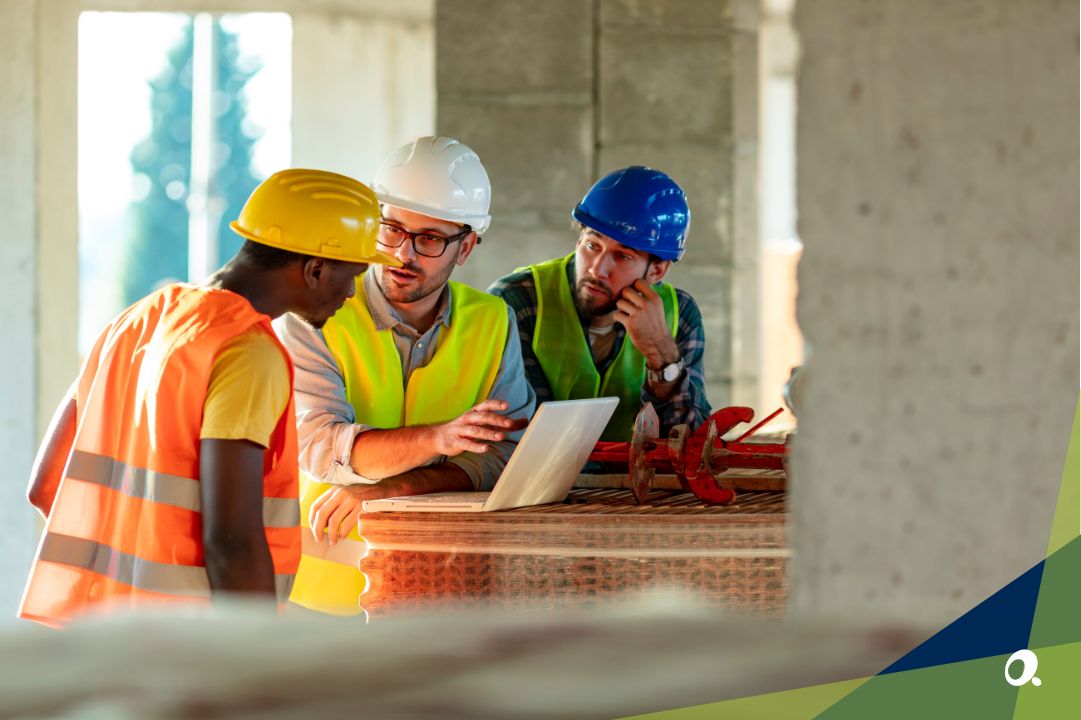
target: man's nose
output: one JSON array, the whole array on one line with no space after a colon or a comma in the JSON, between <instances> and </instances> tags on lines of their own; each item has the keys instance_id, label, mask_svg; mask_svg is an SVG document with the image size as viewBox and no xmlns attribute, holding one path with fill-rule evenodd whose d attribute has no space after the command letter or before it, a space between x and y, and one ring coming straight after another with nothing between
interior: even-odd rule
<instances>
[{"instance_id":1,"label":"man's nose","mask_svg":"<svg viewBox=\"0 0 1081 720\"><path fill-rule=\"evenodd\" d=\"M403 262L403 264L407 264L412 260L416 259L416 254L413 245L414 240L410 237L406 237L400 246L396 248L394 253L395 257Z\"/></svg>"},{"instance_id":2,"label":"man's nose","mask_svg":"<svg viewBox=\"0 0 1081 720\"><path fill-rule=\"evenodd\" d=\"M602 254L593 259L587 268L590 275L595 278L600 279L605 279L609 276L611 267L610 263L606 255Z\"/></svg>"}]
</instances>

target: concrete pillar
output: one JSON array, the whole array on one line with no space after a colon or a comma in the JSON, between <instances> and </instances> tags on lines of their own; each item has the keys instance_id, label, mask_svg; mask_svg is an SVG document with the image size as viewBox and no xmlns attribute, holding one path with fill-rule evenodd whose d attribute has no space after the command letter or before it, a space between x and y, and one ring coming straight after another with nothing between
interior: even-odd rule
<instances>
[{"instance_id":1,"label":"concrete pillar","mask_svg":"<svg viewBox=\"0 0 1081 720\"><path fill-rule=\"evenodd\" d=\"M432 8L414 4L380 12L364 3L332 13L318 7L291 13L293 28L293 165L338 171L366 182L371 182L383 158L400 145L416 137L433 133L435 125L435 76Z\"/></svg>"},{"instance_id":2,"label":"concrete pillar","mask_svg":"<svg viewBox=\"0 0 1081 720\"><path fill-rule=\"evenodd\" d=\"M1078 5L1066 1L941 3L936 0L799 2L795 17L803 52L800 72L797 148L799 223L805 250L800 272L799 320L814 353L808 369L792 478L793 527L792 608L815 615L860 614L942 624L964 612L1044 558L1078 390Z\"/></svg>"},{"instance_id":3,"label":"concrete pillar","mask_svg":"<svg viewBox=\"0 0 1081 720\"><path fill-rule=\"evenodd\" d=\"M78 16L81 9L80 0L40 0L36 28L35 78L39 102L36 117L36 144L38 183L41 192L37 209L37 367L38 371L37 432L40 437L54 410L77 375L79 364L77 344L78 324L78 251L77 151L77 62Z\"/></svg>"},{"instance_id":4,"label":"concrete pillar","mask_svg":"<svg viewBox=\"0 0 1081 720\"><path fill-rule=\"evenodd\" d=\"M36 135L35 31L37 0L18 0L0 4L0 96L5 97L5 110L0 115L0 165L5 171L0 177L0 214L4 219L4 238L0 245L0 287L4 287L4 302L0 304L0 324L4 329L6 350L0 356L0 453L6 467L0 485L0 576L0 618L11 618L19 600L35 538L33 514L25 499L25 486L34 455L37 381L35 317L37 309L36 240L36 164L34 142Z\"/></svg>"},{"instance_id":5,"label":"concrete pillar","mask_svg":"<svg viewBox=\"0 0 1081 720\"><path fill-rule=\"evenodd\" d=\"M631 164L646 164L665 170L687 190L693 217L685 258L668 274L670 282L690 292L700 305L707 338L706 393L715 406L727 405L731 396L731 357L733 258L734 142L735 121L733 59L735 37L732 2L690 0L660 3L643 0L601 0L599 24L599 103L597 175Z\"/></svg>"},{"instance_id":6,"label":"concrete pillar","mask_svg":"<svg viewBox=\"0 0 1081 720\"><path fill-rule=\"evenodd\" d=\"M570 229L570 210L592 182L594 170L594 3L577 0L555 0L541 3L524 0L439 0L436 10L437 126L439 133L456 137L475 149L488 170L493 184L492 227L458 278L482 288L516 267L570 252L574 244Z\"/></svg>"},{"instance_id":7,"label":"concrete pillar","mask_svg":"<svg viewBox=\"0 0 1081 720\"><path fill-rule=\"evenodd\" d=\"M478 150L493 179L493 227L459 279L482 286L521 265L570 252L575 238L568 228L571 209L598 176L628 164L649 164L667 171L688 190L692 211L692 232L686 259L673 269L668 279L692 293L701 305L708 335L707 390L715 406L728 403L731 383L730 352L735 159L732 61L737 51L751 63L750 78L756 78L752 20L743 33L736 32L733 5L722 1L647 2L636 0L558 0L541 4L523 0L439 0L436 13L438 132L458 137ZM742 228L755 233L753 214ZM754 161L743 166L753 181ZM473 41L480 28L485 42ZM740 126L750 135L746 116Z\"/></svg>"}]
</instances>

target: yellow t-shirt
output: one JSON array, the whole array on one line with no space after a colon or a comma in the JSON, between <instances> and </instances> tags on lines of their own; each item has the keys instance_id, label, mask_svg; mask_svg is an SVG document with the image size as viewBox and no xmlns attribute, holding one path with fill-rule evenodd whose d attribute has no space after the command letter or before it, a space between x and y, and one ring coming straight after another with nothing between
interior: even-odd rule
<instances>
[{"instance_id":1,"label":"yellow t-shirt","mask_svg":"<svg viewBox=\"0 0 1081 720\"><path fill-rule=\"evenodd\" d=\"M230 341L222 347L213 365L204 406L203 420L200 435L200 439L245 439L267 448L272 433L288 403L290 388L287 362L279 347L263 328L254 328Z\"/></svg>"}]
</instances>

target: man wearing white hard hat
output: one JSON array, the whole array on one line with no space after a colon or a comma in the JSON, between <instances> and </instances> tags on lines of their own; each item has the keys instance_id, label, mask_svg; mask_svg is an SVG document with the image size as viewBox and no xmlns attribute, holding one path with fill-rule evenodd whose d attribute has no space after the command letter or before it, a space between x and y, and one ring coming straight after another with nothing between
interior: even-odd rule
<instances>
[{"instance_id":1,"label":"man wearing white hard hat","mask_svg":"<svg viewBox=\"0 0 1081 720\"><path fill-rule=\"evenodd\" d=\"M465 263L490 224L490 182L478 156L468 146L447 137L423 137L394 151L379 168L373 187L383 207L378 244L402 266L374 265L357 282L355 296L320 330L286 315L275 326L296 365L296 399L301 472L301 523L306 524L304 552L291 600L307 608L342 615L362 612L358 601L366 582L356 565L363 543L356 530L362 500L449 490L490 489L497 479L535 406L535 395L525 376L517 325L507 306L499 299L449 279L455 267Z\"/></svg>"}]
</instances>

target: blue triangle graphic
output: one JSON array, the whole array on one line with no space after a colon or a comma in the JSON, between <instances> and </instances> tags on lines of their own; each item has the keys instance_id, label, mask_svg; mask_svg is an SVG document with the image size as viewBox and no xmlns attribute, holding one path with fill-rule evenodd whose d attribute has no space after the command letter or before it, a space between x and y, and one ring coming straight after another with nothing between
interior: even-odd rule
<instances>
[{"instance_id":1,"label":"blue triangle graphic","mask_svg":"<svg viewBox=\"0 0 1081 720\"><path fill-rule=\"evenodd\" d=\"M879 674L886 674L1012 653L1028 646L1045 563L1042 561L885 669Z\"/></svg>"}]
</instances>

